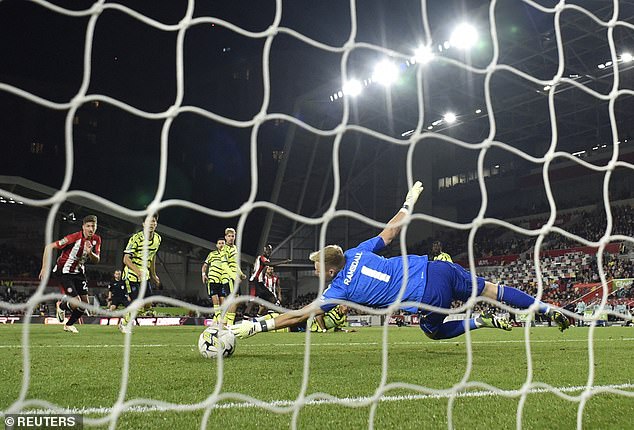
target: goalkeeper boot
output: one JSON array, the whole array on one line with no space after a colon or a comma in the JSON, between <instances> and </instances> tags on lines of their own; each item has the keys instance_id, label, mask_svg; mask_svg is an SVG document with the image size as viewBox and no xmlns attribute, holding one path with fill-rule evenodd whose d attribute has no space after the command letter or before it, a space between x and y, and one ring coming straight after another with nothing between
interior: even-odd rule
<instances>
[{"instance_id":1,"label":"goalkeeper boot","mask_svg":"<svg viewBox=\"0 0 634 430\"><path fill-rule=\"evenodd\" d=\"M569 319L561 312L556 310L554 310L551 316L552 320L556 323L560 331L562 332L569 328L570 327L570 323Z\"/></svg>"},{"instance_id":2,"label":"goalkeeper boot","mask_svg":"<svg viewBox=\"0 0 634 430\"><path fill-rule=\"evenodd\" d=\"M65 318L65 312L61 307L62 302L61 301L57 301L56 304L56 316L57 320L61 323L63 323Z\"/></svg>"},{"instance_id":3,"label":"goalkeeper boot","mask_svg":"<svg viewBox=\"0 0 634 430\"><path fill-rule=\"evenodd\" d=\"M495 328L507 331L511 331L512 327L511 323L505 318L500 317L490 312L483 312L478 319L481 327Z\"/></svg>"}]
</instances>

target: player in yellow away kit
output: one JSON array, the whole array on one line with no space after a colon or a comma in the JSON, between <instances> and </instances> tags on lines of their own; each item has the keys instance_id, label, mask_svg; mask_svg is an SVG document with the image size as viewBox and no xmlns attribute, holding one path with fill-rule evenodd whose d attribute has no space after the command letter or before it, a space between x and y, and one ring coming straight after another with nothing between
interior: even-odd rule
<instances>
[{"instance_id":1,"label":"player in yellow away kit","mask_svg":"<svg viewBox=\"0 0 634 430\"><path fill-rule=\"evenodd\" d=\"M235 244L236 236L236 232L234 228L225 228L225 245L223 249L224 251L226 263L223 273L222 279L227 295L231 294L234 290L234 284L237 277L239 276L240 280L246 279L246 275L242 272L237 263L237 256L238 250ZM232 304L227 310L223 321L228 325L234 324L237 304Z\"/></svg>"},{"instance_id":2,"label":"player in yellow away kit","mask_svg":"<svg viewBox=\"0 0 634 430\"><path fill-rule=\"evenodd\" d=\"M227 265L226 256L224 249L226 242L224 237L216 239L216 249L210 252L204 262L202 268L202 280L207 289L208 294L213 303L214 313L214 318L218 319L220 315L220 308L224 300L228 293L225 289L225 285L223 282L223 276Z\"/></svg>"},{"instance_id":3,"label":"player in yellow away kit","mask_svg":"<svg viewBox=\"0 0 634 430\"><path fill-rule=\"evenodd\" d=\"M160 235L155 231L158 223L158 214L153 214L144 220L143 225L143 230L136 233L130 238L124 251L123 262L125 266L123 272L123 278L126 284L130 299L134 301L139 296L141 284L143 280L147 280L145 296L152 296L152 285L150 281L157 287L161 284L156 272L156 258L162 239ZM130 327L129 320L131 314L126 314L119 327L120 331L125 332L129 331ZM144 258L144 246L147 242L148 253L146 261ZM146 305L145 310L149 309L152 305ZM145 232L147 226L148 236L146 237Z\"/></svg>"}]
</instances>

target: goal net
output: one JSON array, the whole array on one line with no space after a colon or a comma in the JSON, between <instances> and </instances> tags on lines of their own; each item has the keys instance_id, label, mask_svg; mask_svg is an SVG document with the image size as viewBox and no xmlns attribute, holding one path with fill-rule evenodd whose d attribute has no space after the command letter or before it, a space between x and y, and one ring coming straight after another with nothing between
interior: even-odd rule
<instances>
[{"instance_id":1,"label":"goal net","mask_svg":"<svg viewBox=\"0 0 634 430\"><path fill-rule=\"evenodd\" d=\"M373 236L399 207L408 187L421 179L426 189L414 213L406 220L393 255L427 254L428 237L465 246L458 260L475 274L508 284L520 275L538 300L552 298L551 279L565 295L580 281L567 275L580 258L595 259L591 292L595 310L582 317L569 307L565 315L588 326L582 337L541 338L532 328L536 315L476 296L446 312L449 318L470 318L490 304L524 322L521 337L481 339L468 330L457 342L432 342L413 329L406 340L393 341L389 318L398 308L360 310L383 318L383 327L376 337L356 342L354 337L326 341L307 330L301 342L272 334L238 342L234 357L210 362L197 356L195 341L179 347L167 374L130 377L130 368L152 361L152 349L171 347L145 330L122 337L120 374L112 375L106 391L115 393L113 403L102 404L96 391L93 405L79 407L51 394L37 382L44 351L55 351L54 340L33 336L32 316L41 303L63 297L45 292L46 278L25 302L0 301L0 311L25 314L19 341L0 346L16 382L13 398L0 401L0 413L4 418L22 413L80 413L85 426L117 428L130 413L149 417L137 425L155 428L170 425L178 414L195 414L199 428L219 428L244 413L246 423L281 415L291 427L342 426L362 410L362 424L370 428L415 421L428 402L441 401L442 415L425 414L420 427L497 426L497 401L506 416L503 425L624 428L631 424L634 393L627 358L609 351L616 341L600 332L604 319L630 321L629 312L612 307L617 277L626 289L629 275L610 271L611 264L632 264L626 255L634 239L615 214L614 200L631 206L632 162L630 142L634 8L627 2L566 1L416 2L262 2L240 5L202 3L37 1L0 3L5 52L0 74L2 113L60 144L31 170L57 169L59 185L50 197L40 198L1 188L2 200L47 210L45 243L58 239L54 227L62 206L74 197L89 201L127 219L141 219L152 213L181 209L190 214L182 222L237 219L237 246L250 234L267 241L309 243L290 257L308 267L308 252L336 241L349 248ZM584 358L580 374L559 383L543 369L538 353ZM498 349L495 373L503 376L506 362L520 361L525 375L514 386L482 372L481 345ZM85 346L78 340L71 368L52 382L71 380L68 391L92 379L82 371L82 356L115 348L112 344ZM276 353L295 391L280 399L274 395L287 381L266 379L269 368L258 368L258 348ZM346 390L346 381L329 382L333 392L314 382L336 369L360 385L365 376L355 379L355 369L365 369L373 387ZM574 413L544 421L531 400L537 396L572 405ZM432 382L421 381L418 367L403 369L399 360L406 355L428 370L457 359L458 375L427 374ZM142 210L137 200L111 197L113 187L133 190L139 184L154 184ZM134 303L133 311L155 301L204 313L210 309L160 294ZM196 391L204 396L155 397L144 394L144 386L173 384L173 390ZM517 246L518 261L483 257L484 248L496 249L495 240ZM181 366L200 375L201 386L179 386ZM602 219L591 231L567 227L580 224L595 209ZM329 366L318 360L330 347L349 351L351 362L333 354ZM262 396L249 391L250 380L261 378L272 388ZM614 404L623 410L611 418L595 413L596 408ZM578 250L572 254L548 254L555 242ZM300 347L302 357L289 363L283 350ZM482 411L466 422L458 416L468 407ZM106 120L89 109L106 106L113 114ZM38 154L46 143L33 140L28 152ZM232 295L225 305L245 302L249 297ZM107 131L92 131L98 121L110 121ZM275 224L284 221L288 229L276 238ZM197 183L179 186L190 173ZM39 120L44 111L56 115L53 120ZM632 337L618 333L619 341L631 344ZM321 294L326 287L323 277L314 293ZM197 186L218 197L203 198ZM588 417L587 406L595 400L598 405ZM130 309L105 314L120 318ZM231 368L242 359L240 376ZM49 51L30 51L40 43ZM622 258L612 258L615 243ZM134 355L144 347L148 355Z\"/></svg>"}]
</instances>

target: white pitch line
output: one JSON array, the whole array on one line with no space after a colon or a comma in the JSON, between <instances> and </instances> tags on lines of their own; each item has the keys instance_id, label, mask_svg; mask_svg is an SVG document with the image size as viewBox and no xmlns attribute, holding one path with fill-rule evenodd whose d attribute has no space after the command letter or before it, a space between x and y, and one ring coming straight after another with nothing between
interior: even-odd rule
<instances>
[{"instance_id":1,"label":"white pitch line","mask_svg":"<svg viewBox=\"0 0 634 430\"><path fill-rule=\"evenodd\" d=\"M89 345L78 344L62 345L57 344L53 345L29 345L29 348L117 348L123 348L124 344L87 344ZM393 342L388 343L389 346L396 345L457 345L466 344L466 341L426 341L424 340L419 342L415 341ZM284 347L304 347L305 343L296 342L298 343L277 343L255 344L241 344L239 348ZM130 348L155 348L178 347L187 348L196 346L193 343L191 344L132 344ZM500 344L527 343L523 338L516 340L471 341L472 344ZM626 338L593 339L593 342L613 342L634 341L634 338ZM381 345L381 342L346 342L345 346L364 346ZM556 343L587 343L589 339L558 339ZM343 342L313 342L310 346L341 346ZM15 344L13 345L0 345L0 349L22 349L22 344ZM530 344L547 343L552 343L554 340L530 340Z\"/></svg>"},{"instance_id":2,"label":"white pitch line","mask_svg":"<svg viewBox=\"0 0 634 430\"><path fill-rule=\"evenodd\" d=\"M277 400L269 402L262 402L258 404L246 402L232 402L212 405L211 409L228 409L263 408L267 407L278 408L293 406L297 403L292 400ZM54 413L104 415L112 413L113 407L88 407L84 408L74 408L54 410L48 409L40 409L27 411L22 413L37 414ZM441 392L432 394L420 394L389 396L384 396L379 399L380 402L394 402L433 399L446 399L452 397L452 393ZM348 406L370 402L372 397L348 397L336 399L315 399L304 402L301 406L315 406L333 404L342 404ZM459 392L453 395L457 398L473 398L499 396L512 397L518 397L523 393L519 390L501 390L497 391L487 390ZM177 405L166 406L150 405L148 406L130 406L119 412L136 412L140 413L176 411L183 410ZM541 394L550 393L554 390L565 393L587 390L587 386L573 386L571 387L552 387L552 390L544 388L534 388L527 391L528 394ZM630 383L623 384L603 385L592 386L590 391L623 390L634 388L634 384ZM201 406L199 410L206 409L205 405ZM4 415L5 411L0 411L0 416ZM192 405L187 405L189 410Z\"/></svg>"}]
</instances>

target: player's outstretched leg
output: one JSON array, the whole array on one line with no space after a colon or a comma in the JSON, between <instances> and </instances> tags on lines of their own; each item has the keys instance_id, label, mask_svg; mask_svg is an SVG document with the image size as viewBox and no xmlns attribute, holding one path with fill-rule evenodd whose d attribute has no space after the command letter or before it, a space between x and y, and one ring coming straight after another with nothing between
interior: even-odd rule
<instances>
[{"instance_id":1,"label":"player's outstretched leg","mask_svg":"<svg viewBox=\"0 0 634 430\"><path fill-rule=\"evenodd\" d=\"M511 305L520 309L526 309L535 303L536 299L522 291L516 288L500 285L496 285L486 281L485 292L483 295L491 297L494 295L497 300ZM548 316L556 323L562 332L570 327L569 319L559 310L543 302L538 302L538 313Z\"/></svg>"},{"instance_id":2,"label":"player's outstretched leg","mask_svg":"<svg viewBox=\"0 0 634 430\"><path fill-rule=\"evenodd\" d=\"M467 324L470 330L476 330L482 328L495 328L507 331L512 330L512 326L506 318L502 318L492 314L484 314L476 318L468 320L460 320L450 321L439 324L436 320L436 315L433 314L421 319L420 326L424 333L430 338L436 340L450 339L465 334Z\"/></svg>"}]
</instances>

